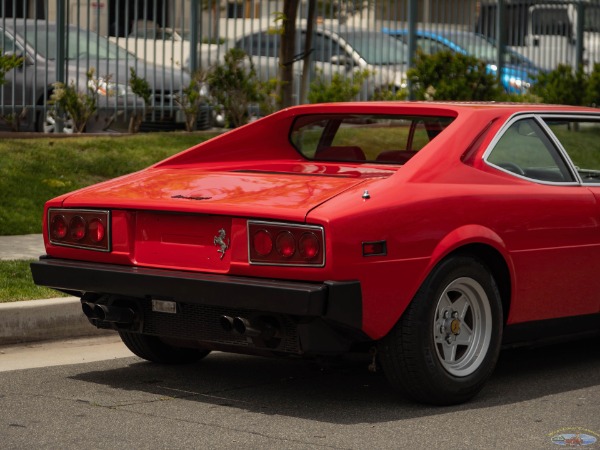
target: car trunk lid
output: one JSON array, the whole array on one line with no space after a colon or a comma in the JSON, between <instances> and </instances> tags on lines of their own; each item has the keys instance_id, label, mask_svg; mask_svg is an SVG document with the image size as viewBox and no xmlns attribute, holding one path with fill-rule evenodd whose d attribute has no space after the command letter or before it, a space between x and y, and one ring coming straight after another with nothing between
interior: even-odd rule
<instances>
[{"instance_id":1,"label":"car trunk lid","mask_svg":"<svg viewBox=\"0 0 600 450\"><path fill-rule=\"evenodd\" d=\"M309 211L331 198L363 181L360 177L328 176L313 174L270 173L244 170L231 172L219 171L212 172L189 170L153 169L78 191L65 200L63 206L72 207L98 208L130 211L133 221L131 256L136 265L224 273L229 270L232 254L245 254L247 247L243 217L303 223Z\"/></svg>"},{"instance_id":2,"label":"car trunk lid","mask_svg":"<svg viewBox=\"0 0 600 450\"><path fill-rule=\"evenodd\" d=\"M182 170L172 169L152 169L80 190L65 198L64 207L77 207L82 206L118 209L163 211L177 213L204 213L214 215L253 217L294 221L303 221L309 211L325 201L362 182L362 177L316 173L293 173L254 171L250 170L220 171Z\"/></svg>"}]
</instances>

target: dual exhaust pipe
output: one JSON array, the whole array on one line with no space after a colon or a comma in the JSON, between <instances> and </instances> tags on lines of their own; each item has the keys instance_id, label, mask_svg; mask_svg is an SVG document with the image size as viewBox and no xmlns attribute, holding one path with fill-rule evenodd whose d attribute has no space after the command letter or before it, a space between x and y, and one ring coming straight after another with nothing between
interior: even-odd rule
<instances>
[{"instance_id":1,"label":"dual exhaust pipe","mask_svg":"<svg viewBox=\"0 0 600 450\"><path fill-rule=\"evenodd\" d=\"M89 302L82 302L82 309L84 314L90 319L96 319L103 322L122 324L132 324L135 318L135 313L133 309L126 307L110 306L102 304L97 304Z\"/></svg>"},{"instance_id":2,"label":"dual exhaust pipe","mask_svg":"<svg viewBox=\"0 0 600 450\"><path fill-rule=\"evenodd\" d=\"M230 332L234 332L240 335L252 338L259 338L265 341L280 337L281 335L277 321L275 319L265 318L251 322L249 319L241 317L232 317L224 315L220 317L220 323L223 330Z\"/></svg>"},{"instance_id":3,"label":"dual exhaust pipe","mask_svg":"<svg viewBox=\"0 0 600 450\"><path fill-rule=\"evenodd\" d=\"M262 341L267 342L281 337L280 328L278 322L275 318L268 317L260 318L252 322L248 319L243 317L232 317L224 315L220 317L220 324L223 330L251 338L256 338ZM83 313L90 319L95 319L99 321L124 325L129 325L133 323L136 317L136 313L132 308L126 307L101 304L83 301L82 304Z\"/></svg>"}]
</instances>

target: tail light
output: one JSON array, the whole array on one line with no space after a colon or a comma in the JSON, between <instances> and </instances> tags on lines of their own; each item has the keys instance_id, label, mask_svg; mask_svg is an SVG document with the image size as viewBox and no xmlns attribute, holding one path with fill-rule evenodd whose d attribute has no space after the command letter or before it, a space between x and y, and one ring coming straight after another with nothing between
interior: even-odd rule
<instances>
[{"instance_id":1,"label":"tail light","mask_svg":"<svg viewBox=\"0 0 600 450\"><path fill-rule=\"evenodd\" d=\"M288 224L284 223L249 221L248 226L249 248L249 260L251 264L300 266L323 267L325 263L325 256L324 233L323 228L318 226Z\"/></svg>"},{"instance_id":2,"label":"tail light","mask_svg":"<svg viewBox=\"0 0 600 450\"><path fill-rule=\"evenodd\" d=\"M48 231L50 243L54 245L102 251L110 251L110 239L109 230L110 212L105 210L54 209L48 209Z\"/></svg>"}]
</instances>

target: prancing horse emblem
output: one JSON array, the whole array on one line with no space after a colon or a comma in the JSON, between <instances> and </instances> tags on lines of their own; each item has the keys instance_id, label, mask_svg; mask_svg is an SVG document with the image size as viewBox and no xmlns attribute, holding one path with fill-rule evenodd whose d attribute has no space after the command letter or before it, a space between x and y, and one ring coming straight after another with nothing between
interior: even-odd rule
<instances>
[{"instance_id":1,"label":"prancing horse emblem","mask_svg":"<svg viewBox=\"0 0 600 450\"><path fill-rule=\"evenodd\" d=\"M222 254L221 255L220 259L223 259L224 256L226 251L229 247L229 239L226 239L226 233L224 229L220 229L219 231L219 235L214 237L214 244L220 246L220 247L217 251Z\"/></svg>"}]
</instances>

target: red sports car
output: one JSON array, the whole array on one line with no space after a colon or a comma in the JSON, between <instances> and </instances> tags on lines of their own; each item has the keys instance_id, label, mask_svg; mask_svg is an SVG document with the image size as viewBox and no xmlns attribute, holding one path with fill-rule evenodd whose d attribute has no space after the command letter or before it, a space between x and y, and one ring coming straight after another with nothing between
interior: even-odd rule
<instances>
[{"instance_id":1,"label":"red sports car","mask_svg":"<svg viewBox=\"0 0 600 450\"><path fill-rule=\"evenodd\" d=\"M55 198L46 204L44 218L46 255L31 265L35 282L81 297L83 311L95 327L117 329L126 346L141 358L160 363L195 362L213 350L280 356L318 356L365 352L384 371L392 386L414 400L434 404L454 404L468 400L481 389L495 367L501 346L600 331L600 110L546 105L375 102L312 105L289 108L194 147L142 171Z\"/></svg>"}]
</instances>

